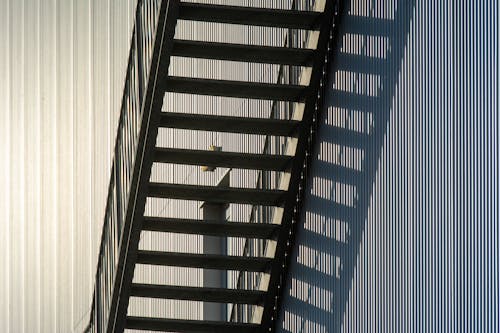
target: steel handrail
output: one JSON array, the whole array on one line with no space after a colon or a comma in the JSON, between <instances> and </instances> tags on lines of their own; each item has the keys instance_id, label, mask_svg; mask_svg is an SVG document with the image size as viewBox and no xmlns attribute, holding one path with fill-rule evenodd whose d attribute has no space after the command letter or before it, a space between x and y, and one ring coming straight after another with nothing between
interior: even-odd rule
<instances>
[{"instance_id":1,"label":"steel handrail","mask_svg":"<svg viewBox=\"0 0 500 333\"><path fill-rule=\"evenodd\" d=\"M84 332L101 332L108 323L110 302L117 271L119 251L122 241L125 214L131 189L131 184L140 130L142 126L143 92L148 80L151 62L153 45L158 19L161 0L139 0L136 7L136 13L129 54L120 113L116 138L104 220L99 251L89 323Z\"/></svg>"}]
</instances>

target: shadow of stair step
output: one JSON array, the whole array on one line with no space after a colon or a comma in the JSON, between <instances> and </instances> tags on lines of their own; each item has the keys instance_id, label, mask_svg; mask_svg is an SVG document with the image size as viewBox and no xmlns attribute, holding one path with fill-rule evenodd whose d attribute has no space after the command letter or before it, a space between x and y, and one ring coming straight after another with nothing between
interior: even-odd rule
<instances>
[{"instance_id":1,"label":"shadow of stair step","mask_svg":"<svg viewBox=\"0 0 500 333\"><path fill-rule=\"evenodd\" d=\"M322 140L336 144L344 146L356 148L361 149L365 149L370 141L370 137L368 134L359 132L341 127L335 126L328 126L323 133Z\"/></svg>"},{"instance_id":2,"label":"shadow of stair step","mask_svg":"<svg viewBox=\"0 0 500 333\"><path fill-rule=\"evenodd\" d=\"M382 58L378 58L346 53L339 53L335 60L337 69L351 72L356 73L378 75L383 75L387 73L388 67L388 61Z\"/></svg>"},{"instance_id":3,"label":"shadow of stair step","mask_svg":"<svg viewBox=\"0 0 500 333\"><path fill-rule=\"evenodd\" d=\"M348 110L357 110L368 113L373 112L377 112L380 104L379 98L372 96L361 94L338 90L334 89L329 94L330 105L336 107L342 108Z\"/></svg>"},{"instance_id":4,"label":"shadow of stair step","mask_svg":"<svg viewBox=\"0 0 500 333\"><path fill-rule=\"evenodd\" d=\"M391 30L394 21L389 19L384 19L372 17L361 16L351 15L347 15L343 20L342 24L344 33L357 34L367 36L378 36L387 37L391 36L392 31Z\"/></svg>"}]
</instances>

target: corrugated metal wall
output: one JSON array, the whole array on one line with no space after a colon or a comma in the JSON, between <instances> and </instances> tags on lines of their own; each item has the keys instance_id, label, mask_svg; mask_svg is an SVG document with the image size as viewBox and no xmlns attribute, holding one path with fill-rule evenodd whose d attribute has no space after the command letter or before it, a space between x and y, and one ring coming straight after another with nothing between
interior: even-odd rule
<instances>
[{"instance_id":1,"label":"corrugated metal wall","mask_svg":"<svg viewBox=\"0 0 500 333\"><path fill-rule=\"evenodd\" d=\"M499 332L499 315L499 170L498 3L494 1L373 1L349 0L348 4L329 88L329 98L319 130L316 155L312 165L309 187L304 203L303 223L299 228L279 330L283 332L463 332ZM355 131L356 135L338 137L338 127Z\"/></svg>"},{"instance_id":2,"label":"corrugated metal wall","mask_svg":"<svg viewBox=\"0 0 500 333\"><path fill-rule=\"evenodd\" d=\"M0 254L0 326L2 332L80 332L87 323L99 241L109 177L111 154L115 139L117 118L122 95L125 69L129 47L134 0L94 0L90 1L70 0L0 0L0 156Z\"/></svg>"},{"instance_id":3,"label":"corrugated metal wall","mask_svg":"<svg viewBox=\"0 0 500 333\"><path fill-rule=\"evenodd\" d=\"M371 2L350 0L349 15L344 19L343 34L332 75L329 105L324 114L301 227L282 315L281 332L380 331L498 331L499 263L498 194L498 6L493 0L480 4L393 0ZM3 189L0 200L0 293L0 325L6 332L80 332L87 320L110 167L110 162L128 52L134 0L0 0L0 104L0 185ZM276 80L276 68L270 66L236 65L223 62L174 59L170 73L235 79ZM200 112L267 117L270 104L187 96L174 100L167 94L164 111L187 112L191 106L205 107ZM256 42L282 46L285 34L259 30L253 33L244 28L228 31L214 24L185 24L180 36L189 39ZM239 143L228 135L214 136L204 133L180 140L177 132L161 130L159 144L205 148L211 143L223 145L225 150L258 151L263 137ZM168 301L132 301L130 311L135 314L164 315L199 318L202 308L200 303L171 306ZM203 276L186 269L172 272L165 268L139 269L134 279L147 282L200 285ZM143 234L142 248L201 251L201 239L191 236ZM195 167L155 167L154 179L192 183L199 180L213 185L224 170L204 175ZM148 210L167 216L200 216L197 203L192 205L157 200L148 203ZM340 145L336 126L371 135L368 146L358 137L344 137ZM289 8L291 1L240 0L237 4ZM233 186L252 186L256 175L232 173ZM229 213L232 220L248 220L249 208L234 205ZM242 241L235 240L229 251L241 252Z\"/></svg>"}]
</instances>

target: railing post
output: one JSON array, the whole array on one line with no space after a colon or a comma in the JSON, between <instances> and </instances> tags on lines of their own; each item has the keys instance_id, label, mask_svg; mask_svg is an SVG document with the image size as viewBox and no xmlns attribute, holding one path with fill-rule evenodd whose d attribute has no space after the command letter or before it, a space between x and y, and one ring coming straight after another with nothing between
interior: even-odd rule
<instances>
[{"instance_id":1,"label":"railing post","mask_svg":"<svg viewBox=\"0 0 500 333\"><path fill-rule=\"evenodd\" d=\"M135 22L135 39L134 37L136 49L136 64L138 84L138 91L139 107L141 107L143 99L144 83L144 75L142 51L142 21L140 13L141 13L141 8L144 2L139 0L137 7Z\"/></svg>"},{"instance_id":2,"label":"railing post","mask_svg":"<svg viewBox=\"0 0 500 333\"><path fill-rule=\"evenodd\" d=\"M121 215L121 194L120 196L121 191L121 187L119 170L120 166L119 160L119 156L118 154L114 156L116 157L115 162L117 161L119 162L114 165L114 171L112 177L114 177L116 200L116 207L117 221L121 224L122 222Z\"/></svg>"}]
</instances>

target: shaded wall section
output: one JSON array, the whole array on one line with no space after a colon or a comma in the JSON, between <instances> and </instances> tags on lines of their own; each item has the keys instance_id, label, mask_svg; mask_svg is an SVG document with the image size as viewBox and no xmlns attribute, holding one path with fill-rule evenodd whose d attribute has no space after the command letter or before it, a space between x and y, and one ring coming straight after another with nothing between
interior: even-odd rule
<instances>
[{"instance_id":1,"label":"shaded wall section","mask_svg":"<svg viewBox=\"0 0 500 333\"><path fill-rule=\"evenodd\" d=\"M342 30L330 76L329 97L323 113L303 211L303 218L298 230L278 331L283 332L423 332L474 331L498 332L499 328L499 168L498 70L499 8L495 1L480 2L374 1L349 0L345 2Z\"/></svg>"},{"instance_id":2,"label":"shaded wall section","mask_svg":"<svg viewBox=\"0 0 500 333\"><path fill-rule=\"evenodd\" d=\"M0 326L2 332L20 333L25 332L81 332L88 321L96 261L110 172L110 162L116 134L116 126L121 99L133 17L134 0L0 0L0 155L0 253Z\"/></svg>"}]
</instances>

